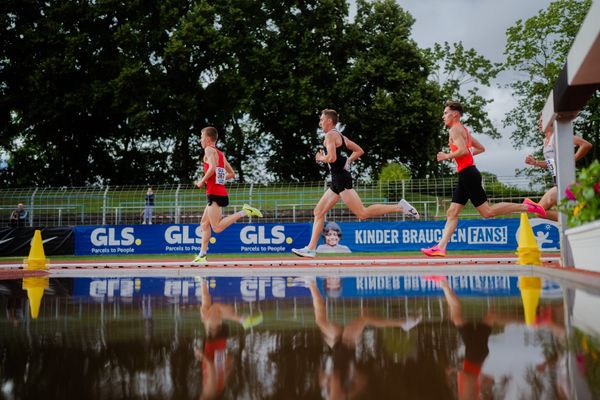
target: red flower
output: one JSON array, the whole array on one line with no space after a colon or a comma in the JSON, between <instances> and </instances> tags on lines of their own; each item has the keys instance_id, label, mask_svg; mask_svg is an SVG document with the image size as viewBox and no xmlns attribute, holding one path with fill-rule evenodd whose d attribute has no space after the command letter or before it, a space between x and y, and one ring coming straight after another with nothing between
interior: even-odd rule
<instances>
[{"instance_id":1,"label":"red flower","mask_svg":"<svg viewBox=\"0 0 600 400\"><path fill-rule=\"evenodd\" d=\"M565 192L566 198L570 200L576 200L575 196L572 191L571 189L571 185L570 185L566 188Z\"/></svg>"},{"instance_id":2,"label":"red flower","mask_svg":"<svg viewBox=\"0 0 600 400\"><path fill-rule=\"evenodd\" d=\"M596 182L593 187L594 189L594 193L595 191L596 195L600 196L600 182Z\"/></svg>"}]
</instances>

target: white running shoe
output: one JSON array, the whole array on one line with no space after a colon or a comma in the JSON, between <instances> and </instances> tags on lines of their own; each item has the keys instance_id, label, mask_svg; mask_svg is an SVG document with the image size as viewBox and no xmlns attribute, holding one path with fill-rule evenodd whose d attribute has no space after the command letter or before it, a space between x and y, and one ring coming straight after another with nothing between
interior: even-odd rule
<instances>
[{"instance_id":1,"label":"white running shoe","mask_svg":"<svg viewBox=\"0 0 600 400\"><path fill-rule=\"evenodd\" d=\"M314 250L308 249L305 245L305 247L298 249L292 248L292 252L298 256L302 257L315 258L316 256L316 250Z\"/></svg>"},{"instance_id":2,"label":"white running shoe","mask_svg":"<svg viewBox=\"0 0 600 400\"><path fill-rule=\"evenodd\" d=\"M292 287L302 287L309 288L312 282L316 284L316 277L314 276L299 276L301 277L289 278L288 279L288 285Z\"/></svg>"},{"instance_id":3,"label":"white running shoe","mask_svg":"<svg viewBox=\"0 0 600 400\"><path fill-rule=\"evenodd\" d=\"M414 207L404 199L400 199L399 205L403 208L403 212L404 214L412 217L415 219L420 219L420 215L416 209L415 207Z\"/></svg>"},{"instance_id":4,"label":"white running shoe","mask_svg":"<svg viewBox=\"0 0 600 400\"><path fill-rule=\"evenodd\" d=\"M401 328L406 332L410 331L412 329L420 323L422 319L421 315L417 316L419 317L413 318L408 318L401 324Z\"/></svg>"}]
</instances>

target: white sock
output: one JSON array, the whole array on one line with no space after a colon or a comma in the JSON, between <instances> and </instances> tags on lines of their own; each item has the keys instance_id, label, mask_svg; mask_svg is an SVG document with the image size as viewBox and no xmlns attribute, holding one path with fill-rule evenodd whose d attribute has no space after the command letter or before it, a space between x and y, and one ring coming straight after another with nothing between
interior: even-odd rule
<instances>
[{"instance_id":1,"label":"white sock","mask_svg":"<svg viewBox=\"0 0 600 400\"><path fill-rule=\"evenodd\" d=\"M243 217L247 216L246 212L244 211L240 211L237 213L241 216L239 217Z\"/></svg>"}]
</instances>

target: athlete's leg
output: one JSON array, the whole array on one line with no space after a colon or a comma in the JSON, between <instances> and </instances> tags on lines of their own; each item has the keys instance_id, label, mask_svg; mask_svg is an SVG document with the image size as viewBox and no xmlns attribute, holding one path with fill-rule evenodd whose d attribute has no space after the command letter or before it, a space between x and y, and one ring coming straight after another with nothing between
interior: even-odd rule
<instances>
[{"instance_id":1,"label":"athlete's leg","mask_svg":"<svg viewBox=\"0 0 600 400\"><path fill-rule=\"evenodd\" d=\"M445 278L440 281L440 286L444 293L449 309L450 318L454 325L458 327L462 326L465 323L462 316L462 311L461 304L459 299L455 293L449 286L448 282Z\"/></svg>"},{"instance_id":2,"label":"athlete's leg","mask_svg":"<svg viewBox=\"0 0 600 400\"><path fill-rule=\"evenodd\" d=\"M203 256L206 255L208 246L209 240L211 236L211 231L210 222L208 218L208 212L209 206L207 205L203 213L201 220L201 227L202 233L201 244L201 248L199 256Z\"/></svg>"},{"instance_id":3,"label":"athlete's leg","mask_svg":"<svg viewBox=\"0 0 600 400\"><path fill-rule=\"evenodd\" d=\"M504 215L512 213L521 212L528 212L528 207L526 204L522 204L505 202L498 203L491 205L487 201L482 204L476 208L482 217L487 218L491 218L500 215Z\"/></svg>"},{"instance_id":4,"label":"athlete's leg","mask_svg":"<svg viewBox=\"0 0 600 400\"><path fill-rule=\"evenodd\" d=\"M208 219L212 228L215 233L220 233L228 227L246 215L246 211L240 211L230 215L222 219L222 208L215 203L217 202L213 202L207 209Z\"/></svg>"},{"instance_id":5,"label":"athlete's leg","mask_svg":"<svg viewBox=\"0 0 600 400\"><path fill-rule=\"evenodd\" d=\"M394 212L404 212L403 208L398 204L374 204L365 208L357 192L353 189L347 189L339 194L343 201L354 214L361 220Z\"/></svg>"},{"instance_id":6,"label":"athlete's leg","mask_svg":"<svg viewBox=\"0 0 600 400\"><path fill-rule=\"evenodd\" d=\"M447 212L447 217L445 226L442 237L440 241L437 246L442 250L445 251L446 247L455 231L457 227L458 221L458 217L460 213L464 207L464 205L457 203L452 202Z\"/></svg>"},{"instance_id":7,"label":"athlete's leg","mask_svg":"<svg viewBox=\"0 0 600 400\"><path fill-rule=\"evenodd\" d=\"M558 219L558 211L554 210L550 210L557 205L558 193L557 188L558 187L554 186L545 193L541 199L538 204L543 207L546 211L546 218L550 220L557 221Z\"/></svg>"},{"instance_id":8,"label":"athlete's leg","mask_svg":"<svg viewBox=\"0 0 600 400\"><path fill-rule=\"evenodd\" d=\"M312 229L311 239L308 245L306 246L308 249L315 250L317 246L319 239L323 229L324 224L325 216L330 209L334 207L339 200L340 196L332 191L331 189L328 189L323 195L317 204L313 212L314 218Z\"/></svg>"},{"instance_id":9,"label":"athlete's leg","mask_svg":"<svg viewBox=\"0 0 600 400\"><path fill-rule=\"evenodd\" d=\"M342 333L342 328L337 324L331 321L327 317L327 312L324 300L318 288L315 280L311 280L309 283L309 288L311 295L315 316L315 322L323 334L325 342L332 348L341 337Z\"/></svg>"}]
</instances>

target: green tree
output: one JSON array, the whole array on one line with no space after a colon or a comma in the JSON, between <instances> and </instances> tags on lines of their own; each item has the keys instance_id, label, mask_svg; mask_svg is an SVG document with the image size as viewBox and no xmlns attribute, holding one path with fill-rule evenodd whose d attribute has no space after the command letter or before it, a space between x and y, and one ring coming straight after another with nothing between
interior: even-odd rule
<instances>
[{"instance_id":1,"label":"green tree","mask_svg":"<svg viewBox=\"0 0 600 400\"><path fill-rule=\"evenodd\" d=\"M338 87L332 89L339 95L341 116L345 135L356 141L366 152L359 165L367 176L371 176L389 161L400 162L407 166L415 177L423 177L428 173L435 155L435 145L439 128L437 100L439 96L437 85L428 80L428 63L410 36L414 19L393 0L379 0L371 2L358 0L355 20L348 28L346 45L349 52L346 69Z\"/></svg>"},{"instance_id":2,"label":"green tree","mask_svg":"<svg viewBox=\"0 0 600 400\"><path fill-rule=\"evenodd\" d=\"M486 106L491 103L493 99L486 99L479 92L479 86L490 86L492 81L498 74L500 70L500 64L492 62L479 54L473 49L465 49L462 42L450 44L445 41L443 45L438 43L434 44L433 48L424 50L428 58L433 64L431 78L440 85L442 100L452 99L461 101L464 106L466 114L462 121L475 132L499 139L500 135L494 126L485 110Z\"/></svg>"},{"instance_id":3,"label":"green tree","mask_svg":"<svg viewBox=\"0 0 600 400\"><path fill-rule=\"evenodd\" d=\"M537 15L526 20L518 20L515 25L507 29L507 43L504 52L506 56L505 69L516 71L520 79L509 84L517 101L516 105L506 116L503 124L514 128L511 138L516 147L531 146L541 148L543 141L543 134L539 132L537 124L538 116L546 101L564 64L569 50L585 16L591 5L591 0L558 0L553 2L545 9L541 10ZM600 95L597 91L590 100L575 123L575 131L596 145L588 158L593 159L599 156L598 149L600 134Z\"/></svg>"}]
</instances>

